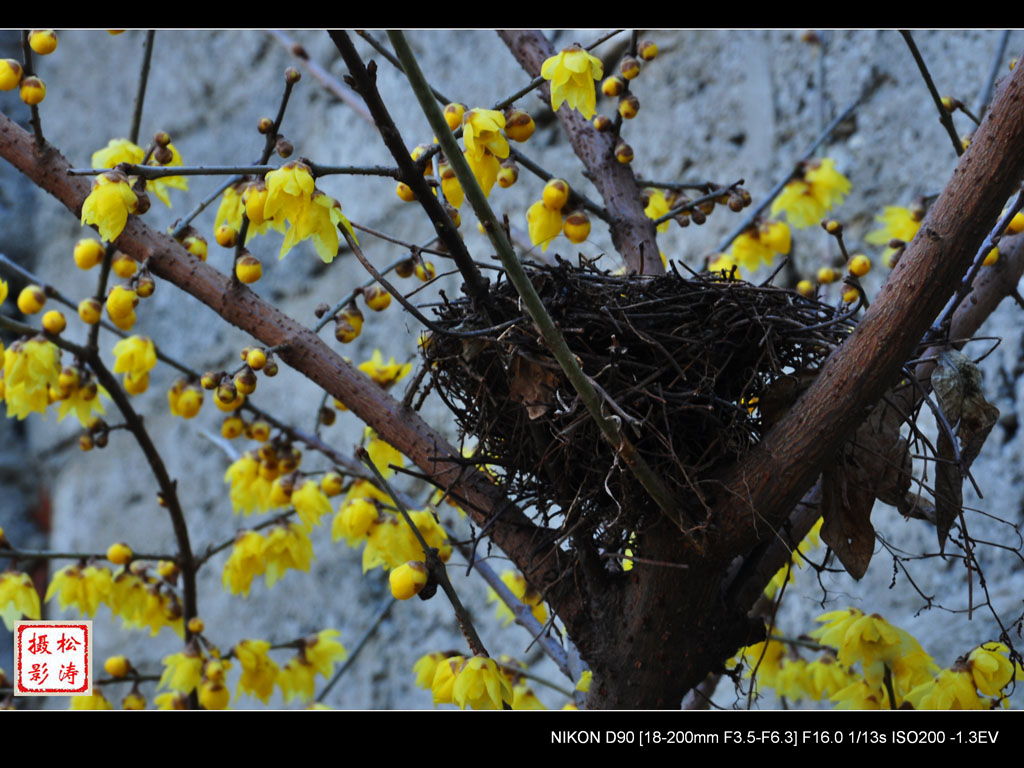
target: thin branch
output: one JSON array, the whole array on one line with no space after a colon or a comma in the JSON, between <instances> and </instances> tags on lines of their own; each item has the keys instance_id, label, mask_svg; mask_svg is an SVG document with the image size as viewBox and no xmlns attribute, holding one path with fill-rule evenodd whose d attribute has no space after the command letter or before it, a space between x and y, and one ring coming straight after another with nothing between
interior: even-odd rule
<instances>
[{"instance_id":1,"label":"thin branch","mask_svg":"<svg viewBox=\"0 0 1024 768\"><path fill-rule=\"evenodd\" d=\"M351 651L349 656L316 698L316 702L323 702L330 691L354 663L362 650L381 624L388 616L397 601L394 597L389 597L383 603L374 620Z\"/></svg>"},{"instance_id":2,"label":"thin branch","mask_svg":"<svg viewBox=\"0 0 1024 768\"><path fill-rule=\"evenodd\" d=\"M31 550L9 549L0 549L0 558L32 560L67 559L80 560L107 560L107 552L92 553L88 552L64 552L44 550ZM175 561L178 556L170 554L162 554L142 553L133 551L131 561L143 560L160 561Z\"/></svg>"},{"instance_id":3,"label":"thin branch","mask_svg":"<svg viewBox=\"0 0 1024 768\"><path fill-rule=\"evenodd\" d=\"M995 82L999 72L1002 68L1010 32L1009 30L1003 30L1000 34L999 40L984 87L979 94L974 111L982 119L992 95Z\"/></svg>"},{"instance_id":4,"label":"thin branch","mask_svg":"<svg viewBox=\"0 0 1024 768\"><path fill-rule=\"evenodd\" d=\"M481 276L453 222L443 208L439 199L431 192L421 171L413 160L376 87L376 74L375 65L372 71L364 64L349 38L344 32L332 31L331 36L346 62L356 88L367 104L383 139L402 172L402 180L412 189L421 205L431 220L439 236L448 248L465 281L468 294L486 308L490 300L486 280Z\"/></svg>"},{"instance_id":5,"label":"thin branch","mask_svg":"<svg viewBox=\"0 0 1024 768\"><path fill-rule=\"evenodd\" d=\"M142 111L146 92L150 68L155 31L147 29L144 45L143 61L141 65L137 90L133 106L132 118L129 136L129 140L134 144L138 144Z\"/></svg>"},{"instance_id":6,"label":"thin branch","mask_svg":"<svg viewBox=\"0 0 1024 768\"><path fill-rule=\"evenodd\" d=\"M373 124L373 118L352 90L339 81L318 63L312 59L301 45L295 42L280 30L266 30L268 34L289 51L324 89L347 105L360 117L368 123Z\"/></svg>"},{"instance_id":7,"label":"thin branch","mask_svg":"<svg viewBox=\"0 0 1024 768\"><path fill-rule=\"evenodd\" d=\"M941 97L937 90L926 65L915 43L909 30L900 30L900 34L904 39L916 63L930 93L939 115L940 120L951 140L955 151L958 157L962 156L965 150L953 123L951 115L943 106Z\"/></svg>"},{"instance_id":8,"label":"thin branch","mask_svg":"<svg viewBox=\"0 0 1024 768\"><path fill-rule=\"evenodd\" d=\"M262 164L256 165L196 166L163 166L123 163L112 169L73 168L68 171L68 175L81 176L94 176L113 170L119 170L130 176L140 177L148 180L172 176L215 176L244 174L262 176L279 169L274 166ZM325 165L309 162L308 165L314 177L334 175L350 175L379 176L397 179L401 178L401 172L396 167L372 166Z\"/></svg>"},{"instance_id":9,"label":"thin branch","mask_svg":"<svg viewBox=\"0 0 1024 768\"><path fill-rule=\"evenodd\" d=\"M446 566L440 559L437 549L429 545L412 519L405 505L399 497L391 488L364 448L359 448L356 455L374 475L380 487L391 496L402 517L410 528L423 550L426 564L431 577L440 585L452 605L458 622L472 652L476 655L488 655L469 614L461 602L448 576Z\"/></svg>"},{"instance_id":10,"label":"thin branch","mask_svg":"<svg viewBox=\"0 0 1024 768\"><path fill-rule=\"evenodd\" d=\"M863 93L852 102L828 125L803 154L800 160L795 163L792 170L783 178L779 180L762 201L752 209L743 222L738 226L724 239L718 245L718 251L725 251L738 236L751 227L757 218L773 201L799 170L802 163L812 157L817 148L827 140L835 129L848 117L861 102L864 97Z\"/></svg>"}]
</instances>

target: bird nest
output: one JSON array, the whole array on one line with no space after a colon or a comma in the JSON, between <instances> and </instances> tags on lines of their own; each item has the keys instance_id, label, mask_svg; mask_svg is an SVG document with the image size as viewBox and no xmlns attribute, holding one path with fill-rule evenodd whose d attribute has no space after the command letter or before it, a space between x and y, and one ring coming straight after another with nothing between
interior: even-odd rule
<instances>
[{"instance_id":1,"label":"bird nest","mask_svg":"<svg viewBox=\"0 0 1024 768\"><path fill-rule=\"evenodd\" d=\"M529 277L585 373L596 384L607 416L618 421L623 433L677 497L693 505L691 519L703 519L702 503L715 472L750 449L817 371L826 356L849 335L853 323L833 307L778 287L752 285L723 275L616 276L590 269L576 269L563 262L558 267L528 266ZM467 300L446 302L435 308L439 327L456 331L496 328L473 337L437 333L422 347L432 386L455 414L462 434L478 441L472 462L501 477L509 494L540 523L589 540L605 551L623 552L632 533L657 521L661 513L599 429L539 335L513 286L501 278L491 288L491 302L484 316Z\"/></svg>"}]
</instances>

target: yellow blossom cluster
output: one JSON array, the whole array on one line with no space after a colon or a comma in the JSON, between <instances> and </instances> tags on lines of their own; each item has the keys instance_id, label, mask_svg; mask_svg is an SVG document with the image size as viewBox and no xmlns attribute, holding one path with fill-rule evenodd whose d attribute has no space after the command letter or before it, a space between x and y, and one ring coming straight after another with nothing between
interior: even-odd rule
<instances>
[{"instance_id":1,"label":"yellow blossom cluster","mask_svg":"<svg viewBox=\"0 0 1024 768\"><path fill-rule=\"evenodd\" d=\"M62 611L70 606L87 616L94 616L100 605L108 605L113 616L121 616L123 628L139 628L148 627L153 637L164 627L169 627L182 637L184 633L181 605L176 595L166 589L163 581L153 576L144 568L121 569L116 575L106 568L91 564L83 566L74 564L61 569L54 576L43 599L47 602L56 597Z\"/></svg>"},{"instance_id":2,"label":"yellow blossom cluster","mask_svg":"<svg viewBox=\"0 0 1024 768\"><path fill-rule=\"evenodd\" d=\"M333 674L335 662L346 660L348 655L347 650L335 639L341 634L336 630L325 630L304 639L300 646L299 653L286 663L285 667L279 671L276 680L281 689L286 701L298 697L310 702L314 695L316 673L329 680Z\"/></svg>"},{"instance_id":3,"label":"yellow blossom cluster","mask_svg":"<svg viewBox=\"0 0 1024 768\"><path fill-rule=\"evenodd\" d=\"M417 676L417 686L432 689L434 705L450 703L463 708L495 710L502 709L504 703L517 709L514 705L515 696L511 679L512 675L499 668L495 661L485 656L475 656L468 659L460 655L450 656L439 652L422 656L412 669ZM520 696L520 708L533 710L536 697L524 691Z\"/></svg>"},{"instance_id":4,"label":"yellow blossom cluster","mask_svg":"<svg viewBox=\"0 0 1024 768\"><path fill-rule=\"evenodd\" d=\"M241 512L248 515L254 512L265 512L272 508L283 508L289 506L294 492L294 473L301 461L301 454L291 446L278 447L268 442L253 452L247 452L229 466L224 477L225 482L230 484L230 497L235 514ZM302 497L305 505L310 492Z\"/></svg>"},{"instance_id":5,"label":"yellow blossom cluster","mask_svg":"<svg viewBox=\"0 0 1024 768\"><path fill-rule=\"evenodd\" d=\"M262 181L245 185L242 189L232 186L225 191L216 219L216 229L226 225L236 232L241 228L243 211L251 223L247 236L264 233L271 227L286 234L278 257L283 258L299 242L310 239L324 263L331 263L340 248L338 226L344 226L352 238L357 241L351 225L343 214L339 203L316 188L311 169L305 163L291 162L276 170L268 172Z\"/></svg>"},{"instance_id":6,"label":"yellow blossom cluster","mask_svg":"<svg viewBox=\"0 0 1024 768\"><path fill-rule=\"evenodd\" d=\"M9 630L13 632L14 628L14 622L24 617L30 619L39 620L41 616L39 595L34 586L31 579L26 573L17 571L7 571L0 574L0 617Z\"/></svg>"},{"instance_id":7,"label":"yellow blossom cluster","mask_svg":"<svg viewBox=\"0 0 1024 768\"><path fill-rule=\"evenodd\" d=\"M767 221L738 235L732 245L731 256L732 261L751 271L757 270L762 264L770 265L777 254L787 255L791 248L791 234L786 222Z\"/></svg>"},{"instance_id":8,"label":"yellow blossom cluster","mask_svg":"<svg viewBox=\"0 0 1024 768\"><path fill-rule=\"evenodd\" d=\"M823 518L819 518L803 540L792 553L791 564L782 567L776 574L764 590L765 596L770 599L784 583L792 583L795 579L794 567L803 568L807 553L816 548L820 545L820 532L823 522Z\"/></svg>"},{"instance_id":9,"label":"yellow blossom cluster","mask_svg":"<svg viewBox=\"0 0 1024 768\"><path fill-rule=\"evenodd\" d=\"M798 175L786 184L783 190L773 202L771 208L771 214L774 218L781 212L785 212L789 224L799 229L818 224L828 212L840 204L851 188L850 181L835 169L835 161L830 158L802 162Z\"/></svg>"},{"instance_id":10,"label":"yellow blossom cluster","mask_svg":"<svg viewBox=\"0 0 1024 768\"><path fill-rule=\"evenodd\" d=\"M15 342L3 352L3 376L0 382L0 398L6 400L8 418L13 417L23 420L31 412L44 413L50 402L50 390L59 390L60 364L60 351L52 342L39 338Z\"/></svg>"},{"instance_id":11,"label":"yellow blossom cluster","mask_svg":"<svg viewBox=\"0 0 1024 768\"><path fill-rule=\"evenodd\" d=\"M304 524L290 522L272 526L266 537L257 531L242 531L237 535L231 554L225 564L222 576L222 585L231 592L247 597L254 578L262 574L269 589L290 569L308 571L314 556L312 544Z\"/></svg>"},{"instance_id":12,"label":"yellow blossom cluster","mask_svg":"<svg viewBox=\"0 0 1024 768\"><path fill-rule=\"evenodd\" d=\"M121 340L114 346L113 351L116 358L113 373L125 373L124 388L130 394L139 394L148 390L149 378L149 371L156 366L157 358L155 345L149 338L138 336L133 336Z\"/></svg>"},{"instance_id":13,"label":"yellow blossom cluster","mask_svg":"<svg viewBox=\"0 0 1024 768\"><path fill-rule=\"evenodd\" d=\"M386 570L395 569L409 560L423 560L423 550L411 529L404 519L386 509L392 504L392 499L367 480L358 480L346 495L332 525L332 539L336 541L344 538L349 546L356 547L365 544L363 555L363 572L379 566ZM446 533L430 509L410 512L410 517L430 547L438 548L442 561L447 562L452 552Z\"/></svg>"},{"instance_id":14,"label":"yellow blossom cluster","mask_svg":"<svg viewBox=\"0 0 1024 768\"><path fill-rule=\"evenodd\" d=\"M876 217L876 221L882 224L881 228L872 231L865 236L865 241L873 245L883 245L887 246L883 254L883 261L888 266L892 266L892 258L898 249L888 245L893 240L898 240L908 244L913 240L920 228L924 217L924 207L916 204L912 209L895 206L886 206L881 216Z\"/></svg>"},{"instance_id":15,"label":"yellow blossom cluster","mask_svg":"<svg viewBox=\"0 0 1024 768\"><path fill-rule=\"evenodd\" d=\"M805 697L815 700L829 699L838 709L990 709L1005 701L1005 689L1015 679L1015 667L1008 657L1009 649L1001 643L985 643L947 669L940 669L910 634L876 614L868 615L854 608L825 613L818 620L823 625L809 634L829 650L810 663L789 653L784 642L777 636L742 650L741 655L751 677L755 669L758 684L773 688L779 696L796 702Z\"/></svg>"}]
</instances>

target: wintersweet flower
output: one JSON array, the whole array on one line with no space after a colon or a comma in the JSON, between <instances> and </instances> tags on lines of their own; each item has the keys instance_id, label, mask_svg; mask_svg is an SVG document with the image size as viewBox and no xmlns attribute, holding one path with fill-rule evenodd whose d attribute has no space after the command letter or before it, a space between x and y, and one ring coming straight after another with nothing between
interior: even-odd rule
<instances>
[{"instance_id":1,"label":"wintersweet flower","mask_svg":"<svg viewBox=\"0 0 1024 768\"><path fill-rule=\"evenodd\" d=\"M13 632L14 628L14 622L23 617L39 621L41 614L40 599L31 579L26 573L14 571L8 571L0 574L0 615L8 629Z\"/></svg>"},{"instance_id":2,"label":"wintersweet flower","mask_svg":"<svg viewBox=\"0 0 1024 768\"><path fill-rule=\"evenodd\" d=\"M978 697L971 673L965 670L942 670L937 678L916 687L906 695L906 701L913 705L914 709L943 710L981 710L989 708L989 702L984 701Z\"/></svg>"},{"instance_id":3,"label":"wintersweet flower","mask_svg":"<svg viewBox=\"0 0 1024 768\"><path fill-rule=\"evenodd\" d=\"M466 662L465 658L461 656L453 656L437 664L435 674L431 684L434 705L445 703L453 703L453 691L457 678Z\"/></svg>"},{"instance_id":4,"label":"wintersweet flower","mask_svg":"<svg viewBox=\"0 0 1024 768\"><path fill-rule=\"evenodd\" d=\"M305 164L298 162L292 162L266 174L267 197L264 209L264 218L282 219L287 221L293 226L311 200L315 184L310 168Z\"/></svg>"},{"instance_id":5,"label":"wintersweet flower","mask_svg":"<svg viewBox=\"0 0 1024 768\"><path fill-rule=\"evenodd\" d=\"M712 258L708 264L708 271L714 274L719 273L723 273L728 276L731 275L737 280L742 280L742 274L738 263L735 257L732 253L719 253Z\"/></svg>"},{"instance_id":6,"label":"wintersweet flower","mask_svg":"<svg viewBox=\"0 0 1024 768\"><path fill-rule=\"evenodd\" d=\"M266 563L265 583L269 589L281 578L289 568L308 572L314 556L311 540L303 527L294 523L278 526L274 526L266 539L263 550L263 557Z\"/></svg>"},{"instance_id":7,"label":"wintersweet flower","mask_svg":"<svg viewBox=\"0 0 1024 768\"><path fill-rule=\"evenodd\" d=\"M312 700L315 689L315 670L313 666L300 656L296 656L287 662L284 668L278 675L277 682L281 689L287 703L297 696L307 701Z\"/></svg>"},{"instance_id":8,"label":"wintersweet flower","mask_svg":"<svg viewBox=\"0 0 1024 768\"><path fill-rule=\"evenodd\" d=\"M570 108L578 110L586 120L592 119L596 109L596 97L595 80L600 80L603 76L603 65L601 61L575 44L545 61L542 66L541 74L544 79L551 81L551 107L556 113L564 101L568 103Z\"/></svg>"},{"instance_id":9,"label":"wintersweet flower","mask_svg":"<svg viewBox=\"0 0 1024 768\"><path fill-rule=\"evenodd\" d=\"M335 639L341 635L339 631L331 629L326 629L305 640L305 658L321 676L329 679L333 674L335 662L344 661L348 656L348 652L341 643Z\"/></svg>"},{"instance_id":10,"label":"wintersweet flower","mask_svg":"<svg viewBox=\"0 0 1024 768\"><path fill-rule=\"evenodd\" d=\"M789 228L785 222L768 221L755 228L744 231L735 239L732 249L732 258L746 269L753 271L759 268L763 264L771 264L776 254L788 254L791 247L791 237Z\"/></svg>"},{"instance_id":11,"label":"wintersweet flower","mask_svg":"<svg viewBox=\"0 0 1024 768\"><path fill-rule=\"evenodd\" d=\"M546 710L547 708L537 697L533 691L524 681L513 686L513 697L511 707L514 710Z\"/></svg>"},{"instance_id":12,"label":"wintersweet flower","mask_svg":"<svg viewBox=\"0 0 1024 768\"><path fill-rule=\"evenodd\" d=\"M236 537L231 554L225 564L222 576L222 583L223 587L234 594L240 594L244 597L248 596L252 582L255 577L263 574L266 569L266 563L264 555L265 541L259 533L251 530L240 532Z\"/></svg>"},{"instance_id":13,"label":"wintersweet flower","mask_svg":"<svg viewBox=\"0 0 1024 768\"><path fill-rule=\"evenodd\" d=\"M388 388L402 379L410 372L412 367L411 363L398 364L393 355L386 365L379 349L375 349L371 359L359 365L359 370L368 375L371 379L384 388Z\"/></svg>"},{"instance_id":14,"label":"wintersweet flower","mask_svg":"<svg viewBox=\"0 0 1024 768\"><path fill-rule=\"evenodd\" d=\"M414 664L413 671L416 675L416 685L421 688L430 689L438 664L447 659L446 654L439 652L435 652L424 655Z\"/></svg>"},{"instance_id":15,"label":"wintersweet flower","mask_svg":"<svg viewBox=\"0 0 1024 768\"><path fill-rule=\"evenodd\" d=\"M988 696L1002 696L1002 691L1014 677L1014 666L1006 656L1009 651L1008 647L1001 643L992 642L984 644L972 650L968 657L967 664L978 692Z\"/></svg>"},{"instance_id":16,"label":"wintersweet flower","mask_svg":"<svg viewBox=\"0 0 1024 768\"><path fill-rule=\"evenodd\" d=\"M307 531L312 530L313 526L320 526L320 518L331 513L332 507L328 498L315 481L307 480L300 489L292 493L291 501Z\"/></svg>"},{"instance_id":17,"label":"wintersweet flower","mask_svg":"<svg viewBox=\"0 0 1024 768\"><path fill-rule=\"evenodd\" d=\"M31 412L44 413L49 403L49 393L51 388L59 390L58 382L60 374L60 351L52 342L35 338L25 341L14 342L4 353L3 379L8 418L15 416L21 421Z\"/></svg>"},{"instance_id":18,"label":"wintersweet flower","mask_svg":"<svg viewBox=\"0 0 1024 768\"><path fill-rule=\"evenodd\" d=\"M275 683L280 673L280 668L269 656L270 643L262 640L242 640L234 648L234 655L239 661L242 671L236 691L236 697L242 693L253 695L260 699L266 704L272 694Z\"/></svg>"},{"instance_id":19,"label":"wintersweet flower","mask_svg":"<svg viewBox=\"0 0 1024 768\"><path fill-rule=\"evenodd\" d=\"M559 235L562 230L563 222L561 212L552 210L544 205L543 201L536 201L527 211L527 219L531 243L535 246L540 244L545 252L553 239Z\"/></svg>"},{"instance_id":20,"label":"wintersweet flower","mask_svg":"<svg viewBox=\"0 0 1024 768\"><path fill-rule=\"evenodd\" d=\"M108 242L116 240L125 227L129 213L137 211L138 199L128 182L127 177L122 173L113 171L98 175L94 181L91 192L83 203L81 221L82 225L95 225L103 239Z\"/></svg>"},{"instance_id":21,"label":"wintersweet flower","mask_svg":"<svg viewBox=\"0 0 1024 768\"><path fill-rule=\"evenodd\" d=\"M500 672L495 661L485 656L478 655L468 660L459 673L452 688L452 702L464 710L468 704L473 710L501 710L503 702L511 703L513 697L510 684Z\"/></svg>"},{"instance_id":22,"label":"wintersweet flower","mask_svg":"<svg viewBox=\"0 0 1024 768\"><path fill-rule=\"evenodd\" d=\"M58 416L58 422L62 421L68 415L73 412L78 419L82 427L87 427L93 418L93 414L104 414L105 410L100 398L111 399L108 391L104 387L94 384L76 387L67 397L61 399Z\"/></svg>"},{"instance_id":23,"label":"wintersweet flower","mask_svg":"<svg viewBox=\"0 0 1024 768\"><path fill-rule=\"evenodd\" d=\"M889 246L890 241L895 239L907 243L911 242L920 229L924 216L923 205L915 205L914 209L892 206L886 206L882 215L874 219L883 225L880 229L874 230L865 236L865 241L873 245L887 245L883 255L883 261L888 266L892 266L891 260L897 249Z\"/></svg>"},{"instance_id":24,"label":"wintersweet flower","mask_svg":"<svg viewBox=\"0 0 1024 768\"><path fill-rule=\"evenodd\" d=\"M106 147L92 154L91 162L93 169L111 169L122 163L139 164L144 160L145 152L142 148L126 139L111 139ZM147 180L146 189L152 192L170 209L171 205L167 189L172 188L188 191L187 178L180 176L168 176L162 178ZM182 166L183 162L180 154L174 145L169 143L166 148L172 152L172 160L165 166ZM159 167L161 166L151 158L148 164Z\"/></svg>"},{"instance_id":25,"label":"wintersweet flower","mask_svg":"<svg viewBox=\"0 0 1024 768\"><path fill-rule=\"evenodd\" d=\"M73 605L81 614L91 616L95 614L100 605L108 601L112 584L112 575L109 570L91 565L81 569L78 565L70 565L55 574L44 597L44 602L48 602L56 595L60 609L64 610Z\"/></svg>"},{"instance_id":26,"label":"wintersweet flower","mask_svg":"<svg viewBox=\"0 0 1024 768\"><path fill-rule=\"evenodd\" d=\"M358 243L351 225L343 214L339 203L316 189L308 203L302 208L294 219L289 219L290 224L278 258L282 258L299 242L311 238L318 254L325 263L331 263L337 254L339 246L338 224L345 226L354 241Z\"/></svg>"},{"instance_id":27,"label":"wintersweet flower","mask_svg":"<svg viewBox=\"0 0 1024 768\"><path fill-rule=\"evenodd\" d=\"M803 228L819 223L830 210L841 203L845 195L849 193L851 186L849 180L835 169L832 158L824 158L819 161L808 161L801 165L801 177L795 178L787 183L781 194L774 200L771 209L771 216L777 216L779 212L786 211L788 223L798 228Z\"/></svg>"},{"instance_id":28,"label":"wintersweet flower","mask_svg":"<svg viewBox=\"0 0 1024 768\"><path fill-rule=\"evenodd\" d=\"M748 667L746 677L752 677L756 673L756 677L759 684L769 687L775 687L782 664L786 654L786 646L772 638L747 647L742 650L743 658Z\"/></svg>"},{"instance_id":29,"label":"wintersweet flower","mask_svg":"<svg viewBox=\"0 0 1024 768\"><path fill-rule=\"evenodd\" d=\"M242 223L242 216L246 209L242 196L236 185L230 185L224 191L215 218L214 230L216 231L222 224L226 224L236 231L240 230Z\"/></svg>"},{"instance_id":30,"label":"wintersweet flower","mask_svg":"<svg viewBox=\"0 0 1024 768\"><path fill-rule=\"evenodd\" d=\"M662 190L658 189L647 189L648 199L647 204L644 210L648 218L657 219L668 213L670 209L668 202ZM664 232L668 230L670 222L666 220L657 226L657 231Z\"/></svg>"},{"instance_id":31,"label":"wintersweet flower","mask_svg":"<svg viewBox=\"0 0 1024 768\"><path fill-rule=\"evenodd\" d=\"M155 346L149 338L136 335L119 341L113 349L116 358L113 373L126 373L124 384L126 391L132 394L137 394L145 391L148 386L148 372L155 367L157 360Z\"/></svg>"},{"instance_id":32,"label":"wintersweet flower","mask_svg":"<svg viewBox=\"0 0 1024 768\"><path fill-rule=\"evenodd\" d=\"M103 694L97 690L89 696L72 696L69 710L114 710L113 704L105 698Z\"/></svg>"},{"instance_id":33,"label":"wintersweet flower","mask_svg":"<svg viewBox=\"0 0 1024 768\"><path fill-rule=\"evenodd\" d=\"M464 155L485 196L489 197L489 194L497 180L498 173L500 169L500 161L489 151L484 151L480 157L474 157L468 150Z\"/></svg>"},{"instance_id":34,"label":"wintersweet flower","mask_svg":"<svg viewBox=\"0 0 1024 768\"><path fill-rule=\"evenodd\" d=\"M466 148L466 155L479 161L488 150L495 157L503 159L509 156L510 151L508 141L502 133L505 127L506 122L504 114L498 111L478 108L466 112L463 119L463 137Z\"/></svg>"},{"instance_id":35,"label":"wintersweet flower","mask_svg":"<svg viewBox=\"0 0 1024 768\"><path fill-rule=\"evenodd\" d=\"M190 693L200 685L204 660L197 648L189 647L184 651L164 657L162 661L165 667L159 683L158 688L166 688L186 694Z\"/></svg>"},{"instance_id":36,"label":"wintersweet flower","mask_svg":"<svg viewBox=\"0 0 1024 768\"><path fill-rule=\"evenodd\" d=\"M270 507L270 495L271 483L260 475L260 463L252 453L246 453L230 465L224 476L224 481L230 484L230 497L235 514L242 512L247 516L255 511L266 512Z\"/></svg>"},{"instance_id":37,"label":"wintersweet flower","mask_svg":"<svg viewBox=\"0 0 1024 768\"><path fill-rule=\"evenodd\" d=\"M364 439L368 439L366 449L374 465L386 480L396 472L390 465L401 467L405 465L401 452L377 436L376 432L368 427L364 431Z\"/></svg>"}]
</instances>

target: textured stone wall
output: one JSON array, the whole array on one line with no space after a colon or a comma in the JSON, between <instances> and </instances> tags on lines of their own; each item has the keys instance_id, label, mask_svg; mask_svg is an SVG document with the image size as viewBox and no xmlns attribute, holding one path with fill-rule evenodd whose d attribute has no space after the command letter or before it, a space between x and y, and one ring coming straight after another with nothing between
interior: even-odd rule
<instances>
[{"instance_id":1,"label":"textured stone wall","mask_svg":"<svg viewBox=\"0 0 1024 768\"><path fill-rule=\"evenodd\" d=\"M743 180L757 202L800 157L831 117L865 91L865 102L822 149L852 181L853 192L835 215L845 223L849 246L874 257L873 289L884 275L878 250L862 243L884 205L901 205L941 190L956 160L913 61L896 31L829 32L824 50L787 31L658 31L649 33L662 52L634 84L642 110L624 129L639 175L657 180ZM157 130L169 131L187 164L252 163L263 147L256 120L277 110L285 67L297 62L266 32L158 32L142 127L143 141ZM291 572L270 590L257 580L247 601L220 590L221 553L200 574L200 609L210 636L225 650L245 636L279 641L334 626L351 647L371 624L390 593L379 571L361 576L359 552L334 543L323 529L313 535L317 559L309 574ZM73 445L27 462L52 499L52 548L103 551L113 540L126 540L138 551L165 551L172 541L167 515L156 504L152 477L127 433L119 432L106 449L81 456ZM37 63L49 91L41 109L44 133L77 167L89 166L90 154L128 131L144 34L67 31L56 53ZM850 604L880 613L914 634L942 665L999 632L987 608L954 616L929 605L880 545L870 573L856 586L844 574L815 575L805 570L787 600L782 626L790 635L809 630L814 615ZM984 364L987 392L1004 414L974 468L985 499L967 498L969 530L979 539L1015 545L1021 513L1020 357L1023 343L1018 309L1005 303L981 332L1004 340ZM247 521L233 518L222 477L230 459L203 434L219 432L220 415L209 401L194 422L170 417L164 396L177 374L163 366L153 371L150 391L136 399L179 487L195 549L224 540ZM410 666L423 652L463 647L448 606L439 598L396 605L368 642L360 659L326 699L331 705L357 708L430 707L430 694L414 689ZM95 276L71 268L71 246L84 232L68 212L5 167L0 168L0 251L42 274L75 300L94 290ZM428 79L450 99L486 107L526 82L526 76L491 31L408 33ZM296 152L323 164L393 164L373 126L306 75L294 93L282 128ZM170 285L162 284L139 311L138 332L152 335L163 350L202 371L232 366L249 338ZM318 302L334 303L365 277L361 266L344 252L326 269L306 243L278 262L279 235L255 238L250 249L264 260L264 277L255 290L308 324ZM319 183L354 221L418 244L431 239L432 229L416 207L398 202L391 179L332 176ZM973 106L994 57L999 32L917 33L917 42L942 92ZM533 93L519 103L537 119L538 132L522 149L537 162L593 196L549 108ZM981 588L953 552L944 560L933 558L906 563L919 592L959 611ZM97 659L123 651L148 672L181 644L169 631L156 638L116 630L105 607L96 618ZM368 319L363 335L343 352L359 363L377 347L400 358L414 355L418 327L396 307ZM275 380L261 381L256 403L311 430L320 395L310 382L285 369ZM360 40L358 48L379 61L378 84L409 147L432 140L405 79ZM720 208L704 227L672 228L658 241L666 255L696 267L740 218ZM992 602L1007 623L1020 611L1020 557L989 545L978 548ZM72 439L77 426L51 418L0 423L0 438L16 460ZM499 631L478 579L463 583L464 568L452 568L492 652L537 658L524 631ZM39 543L28 522L38 494L3 458L0 524L18 533L18 543ZM872 519L890 544L910 552L935 552L935 530L878 506ZM492 192L491 202L527 246L524 209L540 195L541 183L523 169L516 187ZM145 221L163 230L218 185L218 179L192 177L188 195L172 191L172 211L155 200ZM810 274L833 257L833 242L817 228L793 233L798 272ZM592 239L577 247L559 238L547 254L605 256L602 264L617 265L606 229L595 220ZM346 69L325 33L293 33L314 59L340 80ZM361 439L361 425L348 413L323 435L343 451ZM404 249L360 233L369 257L380 266L402 255ZM462 230L472 253L485 261L491 252L466 206ZM210 263L227 270L231 256L212 242L213 205L196 223L210 240ZM0 94L0 108L26 125L28 111L13 92ZM598 32L555 32L555 48L594 39ZM450 424L440 403L428 401L423 413L434 425ZM0 56L17 56L16 36L0 36ZM1020 32L1012 34L1001 67L1024 43ZM449 296L459 295L455 277L441 282ZM561 706L559 696L537 689L548 705ZM81 325L72 319L70 333L81 338ZM720 703L734 701L723 685ZM501 571L500 552L490 563Z\"/></svg>"}]
</instances>

